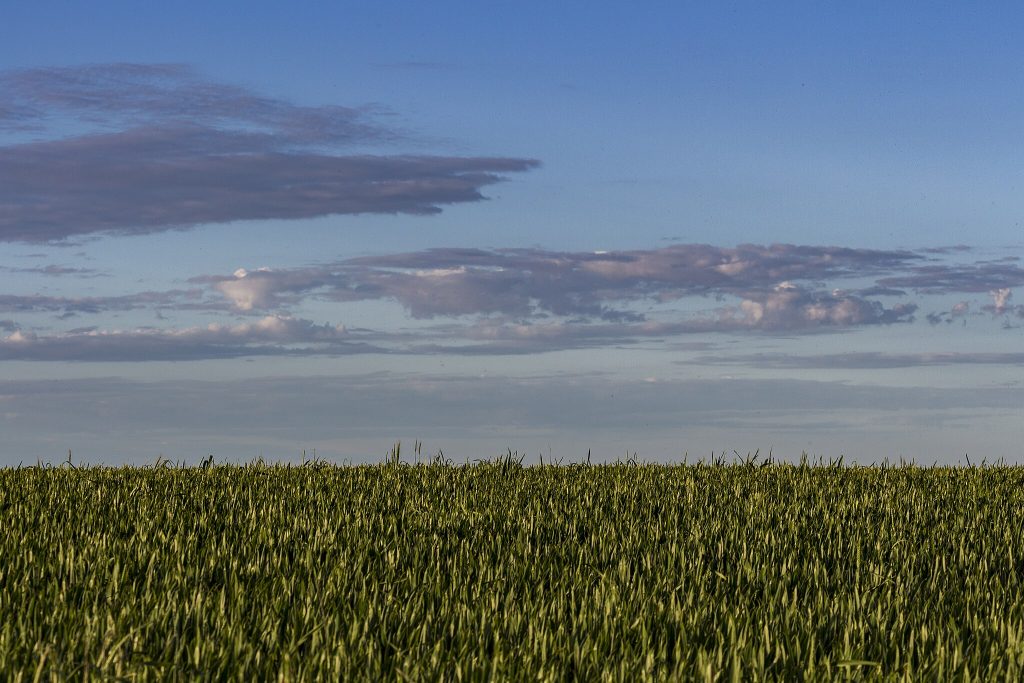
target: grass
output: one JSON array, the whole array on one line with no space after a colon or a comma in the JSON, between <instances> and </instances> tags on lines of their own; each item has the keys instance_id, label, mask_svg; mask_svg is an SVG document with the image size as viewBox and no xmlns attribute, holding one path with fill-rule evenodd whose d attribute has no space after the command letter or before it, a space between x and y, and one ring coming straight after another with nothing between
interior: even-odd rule
<instances>
[{"instance_id":1,"label":"grass","mask_svg":"<svg viewBox=\"0 0 1024 683\"><path fill-rule=\"evenodd\" d=\"M596 680L1020 680L1024 670L1024 468L1001 466L965 468L788 464L587 465L524 467L512 457L460 467L438 457L433 464L404 465L396 456L378 466L273 465L119 468L32 467L0 470L0 678L7 680Z\"/></svg>"}]
</instances>

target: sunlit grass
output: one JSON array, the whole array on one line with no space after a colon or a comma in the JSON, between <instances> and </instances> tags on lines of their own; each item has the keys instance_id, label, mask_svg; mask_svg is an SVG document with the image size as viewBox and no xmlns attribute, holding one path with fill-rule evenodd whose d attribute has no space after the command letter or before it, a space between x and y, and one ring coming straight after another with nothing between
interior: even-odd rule
<instances>
[{"instance_id":1,"label":"sunlit grass","mask_svg":"<svg viewBox=\"0 0 1024 683\"><path fill-rule=\"evenodd\" d=\"M514 457L460 467L437 457L432 464L403 464L396 455L380 465L343 467L324 464L119 468L32 467L0 470L0 680L209 678L219 680L845 680L1018 680L1024 673L1024 467L856 467L780 463L522 466Z\"/></svg>"}]
</instances>

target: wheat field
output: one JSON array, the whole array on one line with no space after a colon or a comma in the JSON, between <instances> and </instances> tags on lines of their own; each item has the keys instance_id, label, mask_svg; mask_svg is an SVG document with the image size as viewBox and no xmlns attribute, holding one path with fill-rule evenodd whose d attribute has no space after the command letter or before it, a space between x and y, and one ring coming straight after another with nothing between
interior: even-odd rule
<instances>
[{"instance_id":1,"label":"wheat field","mask_svg":"<svg viewBox=\"0 0 1024 683\"><path fill-rule=\"evenodd\" d=\"M725 462L672 465L620 463L525 466L512 455L494 461L457 465L438 457L429 463L402 463L397 451L381 465L276 464L122 467L38 466L0 469L0 678L7 680L519 680L546 681L729 680L1018 680L1024 672L1024 468L1003 466L953 468L900 465L853 467L835 463Z\"/></svg>"}]
</instances>

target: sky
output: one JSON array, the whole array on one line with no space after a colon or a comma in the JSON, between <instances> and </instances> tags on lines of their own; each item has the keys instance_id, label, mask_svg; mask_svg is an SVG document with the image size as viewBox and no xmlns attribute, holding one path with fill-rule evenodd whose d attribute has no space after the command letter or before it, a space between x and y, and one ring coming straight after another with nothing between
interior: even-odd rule
<instances>
[{"instance_id":1,"label":"sky","mask_svg":"<svg viewBox=\"0 0 1024 683\"><path fill-rule=\"evenodd\" d=\"M398 440L408 461L438 454L460 463L516 452L528 461L691 461L751 454L857 462L1020 462L1024 428L1024 47L1018 37L1024 11L1014 3L407 2L80 3L39 0L0 7L0 466L65 461L96 464L254 460L380 462Z\"/></svg>"}]
</instances>

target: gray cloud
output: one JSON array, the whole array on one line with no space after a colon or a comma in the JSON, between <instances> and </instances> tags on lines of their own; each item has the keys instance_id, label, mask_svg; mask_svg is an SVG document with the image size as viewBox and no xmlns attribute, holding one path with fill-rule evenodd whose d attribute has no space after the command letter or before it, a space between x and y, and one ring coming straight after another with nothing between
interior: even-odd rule
<instances>
[{"instance_id":1,"label":"gray cloud","mask_svg":"<svg viewBox=\"0 0 1024 683\"><path fill-rule=\"evenodd\" d=\"M768 333L815 332L858 325L903 323L912 321L916 305L902 304L887 308L880 304L842 294L808 291L790 285L772 293L752 294L738 305L721 307L709 312L671 321L652 320L588 323L577 320L546 320L524 321L501 317L486 317L464 326L453 325L437 328L434 335L450 340L468 339L471 343L416 346L413 350L480 355L495 354L532 353L564 349L633 344L645 341L663 341L680 335L718 333L764 332Z\"/></svg>"},{"instance_id":2,"label":"gray cloud","mask_svg":"<svg viewBox=\"0 0 1024 683\"><path fill-rule=\"evenodd\" d=\"M83 278L109 277L109 274L101 272L95 269L64 266L53 264L45 266L33 267L16 267L0 266L0 272L32 274L38 274L50 277L72 276Z\"/></svg>"},{"instance_id":3,"label":"gray cloud","mask_svg":"<svg viewBox=\"0 0 1024 683\"><path fill-rule=\"evenodd\" d=\"M666 342L684 335L719 333L812 334L915 321L919 303L906 301L889 304L865 296L866 288L835 288L843 280L884 279L920 269L921 255L911 252L780 245L726 248L703 245L676 245L659 249L609 252L558 252L535 248L494 250L449 248L357 258L290 269L238 270L231 275L205 275L191 278L192 289L108 297L67 298L36 295L0 295L0 313L55 313L64 316L138 309L191 310L298 320L307 302L393 301L421 322L409 330L360 331L359 341L389 353L479 355L525 354L567 349ZM111 358L123 347L125 358L140 359L152 348L155 358L172 357L185 347L178 331L148 330L137 339L127 332L103 333L92 330L37 339L33 348L19 347L21 357L44 357L43 347L54 349L52 357ZM295 342L196 345L180 352L182 358L278 354L311 355L352 352L348 343L340 351L324 343L301 346L299 337ZM1024 314L1024 307L1011 306L1009 288L990 290L993 304L979 309L1006 317ZM932 325L966 319L973 304L965 300L925 316ZM73 344L99 350L75 355ZM173 351L168 351L163 338L173 339ZM19 336L33 331L23 326Z\"/></svg>"},{"instance_id":4,"label":"gray cloud","mask_svg":"<svg viewBox=\"0 0 1024 683\"><path fill-rule=\"evenodd\" d=\"M274 135L280 145L322 143L340 143L392 137L393 133L369 120L367 109L336 106L309 107L262 95L242 87L207 80L187 65L114 63L76 66L23 69L0 72L0 129L13 125L22 128L29 122L44 131L55 117L66 116L102 129L178 124L194 124L207 129L226 128Z\"/></svg>"},{"instance_id":5,"label":"gray cloud","mask_svg":"<svg viewBox=\"0 0 1024 683\"><path fill-rule=\"evenodd\" d=\"M416 269L452 269L461 267L520 271L565 279L571 273L615 284L619 287L630 286L656 292L661 288L683 287L690 293L774 285L786 280L812 280L871 275L905 267L923 258L913 252L897 250L879 250L775 244L766 246L746 244L731 248L700 244L680 244L657 249L609 252L555 252L536 249L510 249L489 251L469 249L435 249L412 253L354 259L349 263L379 268Z\"/></svg>"},{"instance_id":6,"label":"gray cloud","mask_svg":"<svg viewBox=\"0 0 1024 683\"><path fill-rule=\"evenodd\" d=\"M924 253L786 245L723 247L704 245L675 245L658 249L609 252L560 252L535 248L490 250L449 248L357 258L297 268L238 270L232 275L204 275L190 279L194 289L144 293L119 297L73 298L7 295L0 297L0 312L52 312L67 315L142 308L235 312L246 315L296 316L306 302L394 301L415 319L435 321L411 331L385 330L372 333L374 342L391 353L481 355L538 353L555 350L661 342L684 335L716 333L811 334L914 321L919 303L908 301L886 304L865 295L873 288L836 288L843 280L894 279L904 275L922 277ZM1024 315L1024 307L1011 305L1011 289L987 289L994 303L974 309L968 300L924 316L931 325L965 320L972 309L1000 316ZM1013 266L1013 259L975 263L981 273L989 266ZM287 352L317 354L333 351L311 347ZM976 290L985 282L974 275L966 286ZM877 296L890 296L898 292L875 287ZM276 353L281 350L257 349L257 353ZM229 352L242 355L244 347Z\"/></svg>"},{"instance_id":7,"label":"gray cloud","mask_svg":"<svg viewBox=\"0 0 1024 683\"><path fill-rule=\"evenodd\" d=\"M945 255L972 251L973 247L963 244L956 245L933 247L925 248L921 249L922 253Z\"/></svg>"},{"instance_id":8,"label":"gray cloud","mask_svg":"<svg viewBox=\"0 0 1024 683\"><path fill-rule=\"evenodd\" d=\"M949 311L943 311L931 312L927 314L926 318L929 323L934 326L943 322L949 324L956 320L961 320L966 326L966 317L970 312L970 302L966 301L962 301L953 305Z\"/></svg>"},{"instance_id":9,"label":"gray cloud","mask_svg":"<svg viewBox=\"0 0 1024 683\"><path fill-rule=\"evenodd\" d=\"M967 323L967 317L971 310L971 302L967 301L958 301L947 311L942 311L932 312L927 315L928 321L931 325L937 325L940 323L950 324L954 321L962 321L966 327Z\"/></svg>"},{"instance_id":10,"label":"gray cloud","mask_svg":"<svg viewBox=\"0 0 1024 683\"><path fill-rule=\"evenodd\" d=\"M17 329L0 341L0 360L67 361L108 361L200 360L275 355L343 355L355 353L384 352L343 328L284 316L268 316L256 321L230 325L219 324L181 329L146 328L129 331L101 331L92 326L57 334L43 336Z\"/></svg>"},{"instance_id":11,"label":"gray cloud","mask_svg":"<svg viewBox=\"0 0 1024 683\"><path fill-rule=\"evenodd\" d=\"M94 314L112 311L123 311L162 307L182 310L193 309L210 310L223 309L223 306L213 302L205 302L199 301L203 293L199 288L189 290L152 291L116 296L88 297L66 297L35 294L27 295L0 294L0 312L19 313L36 313L43 312L67 314Z\"/></svg>"},{"instance_id":12,"label":"gray cloud","mask_svg":"<svg viewBox=\"0 0 1024 683\"><path fill-rule=\"evenodd\" d=\"M744 300L741 306L720 308L706 314L675 320L624 320L589 322L577 319L519 320L505 316L484 316L470 322L441 323L411 331L348 330L316 324L287 315L268 315L251 322L180 329L166 327L107 331L92 326L43 335L21 328L11 321L8 337L0 338L0 360L136 361L157 360L193 360L274 355L304 356L335 355L369 352L427 355L500 355L542 353L557 350L600 347L664 341L680 335L729 332L806 332L841 326L902 322L912 319L913 307L886 309L877 304L827 293L786 290L759 302ZM36 312L45 304L58 311L70 305L67 301L32 301ZM99 312L83 302L75 302L75 312ZM123 305L131 309L138 304L130 300Z\"/></svg>"},{"instance_id":13,"label":"gray cloud","mask_svg":"<svg viewBox=\"0 0 1024 683\"><path fill-rule=\"evenodd\" d=\"M395 140L398 136L371 121L372 112L338 106L305 107L233 86L204 80L185 66L118 64L12 71L0 74L0 128L21 129L30 121L52 139L0 146L0 241L53 242L96 233L137 234L248 219L294 219L339 214L378 213L432 214L441 211L441 205L482 200L481 188L502 180L502 174L529 170L538 164L530 159L480 157L340 155L333 148ZM52 120L77 120L88 132L65 138L47 128Z\"/></svg>"},{"instance_id":14,"label":"gray cloud","mask_svg":"<svg viewBox=\"0 0 1024 683\"><path fill-rule=\"evenodd\" d=\"M875 352L849 352L847 353L825 354L809 356L777 353L724 356L701 356L689 361L680 361L681 364L747 366L775 369L880 369L964 365L1024 365L1024 353L1000 352L972 352L968 353L952 352L895 353Z\"/></svg>"},{"instance_id":15,"label":"gray cloud","mask_svg":"<svg viewBox=\"0 0 1024 683\"><path fill-rule=\"evenodd\" d=\"M879 296L902 297L908 295L905 290L898 289L880 286L873 286L871 287L863 288L856 291L857 294L864 297Z\"/></svg>"},{"instance_id":16,"label":"gray cloud","mask_svg":"<svg viewBox=\"0 0 1024 683\"><path fill-rule=\"evenodd\" d=\"M912 289L921 293L933 294L954 293L979 293L1024 285L1024 270L1013 260L1001 260L997 262L980 262L973 264L933 264L910 267L907 273L879 278L878 284L887 287Z\"/></svg>"},{"instance_id":17,"label":"gray cloud","mask_svg":"<svg viewBox=\"0 0 1024 683\"><path fill-rule=\"evenodd\" d=\"M659 249L615 252L558 252L535 249L434 249L420 252L360 258L319 266L285 270L239 271L231 277L209 276L192 280L218 290L240 310L271 310L310 295L337 301L388 299L401 303L413 317L423 319L472 315L499 315L523 318L554 316L602 320L611 323L641 323L646 318L628 306L641 302L670 302L693 296L740 296L742 311L724 309L719 321L724 328L792 329L825 325L851 325L902 321L913 312L912 304L889 309L851 293L827 293L792 284L795 279L809 282L890 272L922 258L910 252L779 245L726 248L703 245L677 245Z\"/></svg>"},{"instance_id":18,"label":"gray cloud","mask_svg":"<svg viewBox=\"0 0 1024 683\"><path fill-rule=\"evenodd\" d=\"M405 348L411 353L428 354L440 353L473 356L533 354L560 350L634 345L644 342L662 341L679 335L733 331L740 329L740 325L710 318L671 322L621 322L583 323L576 321L523 322L502 317L487 317L465 325L443 325L432 328L421 340L407 340Z\"/></svg>"}]
</instances>

